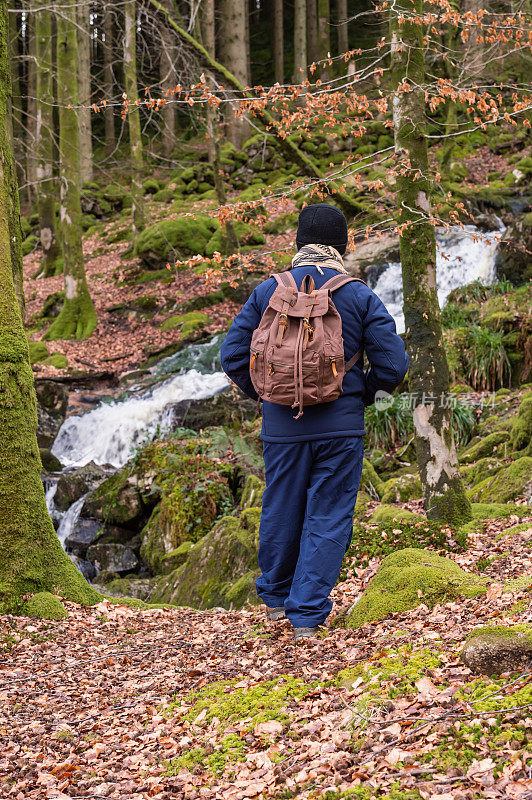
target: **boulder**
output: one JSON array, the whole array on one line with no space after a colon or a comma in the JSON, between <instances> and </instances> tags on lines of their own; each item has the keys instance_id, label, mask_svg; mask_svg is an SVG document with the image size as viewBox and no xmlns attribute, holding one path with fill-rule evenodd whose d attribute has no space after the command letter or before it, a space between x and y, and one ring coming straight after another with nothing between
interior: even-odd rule
<instances>
[{"instance_id":1,"label":"boulder","mask_svg":"<svg viewBox=\"0 0 532 800\"><path fill-rule=\"evenodd\" d=\"M382 503L405 502L412 499L419 499L423 497L420 479L418 474L406 474L395 478L391 478L385 483L382 498Z\"/></svg>"},{"instance_id":2,"label":"boulder","mask_svg":"<svg viewBox=\"0 0 532 800\"><path fill-rule=\"evenodd\" d=\"M518 498L524 497L528 499L532 482L532 457L523 456L495 474L482 480L466 492L471 501L478 503L506 503Z\"/></svg>"},{"instance_id":3,"label":"boulder","mask_svg":"<svg viewBox=\"0 0 532 800\"><path fill-rule=\"evenodd\" d=\"M423 603L430 607L442 603L457 599L461 596L472 597L486 592L485 581L466 572L450 559L439 556L431 551L412 548L408 548L391 553L384 559L380 568L347 618L347 627L357 628L365 623L385 618L394 613L403 612L414 608Z\"/></svg>"},{"instance_id":4,"label":"boulder","mask_svg":"<svg viewBox=\"0 0 532 800\"><path fill-rule=\"evenodd\" d=\"M91 519L79 519L74 529L65 541L65 549L67 553L71 553L83 559L86 557L88 548L94 541L97 537L101 529L101 523Z\"/></svg>"},{"instance_id":5,"label":"boulder","mask_svg":"<svg viewBox=\"0 0 532 800\"><path fill-rule=\"evenodd\" d=\"M97 581L93 584L104 594L113 597L124 597L133 598L141 600L150 600L156 579L150 578L123 577L123 578L116 577L105 583L98 583L99 575Z\"/></svg>"},{"instance_id":6,"label":"boulder","mask_svg":"<svg viewBox=\"0 0 532 800\"><path fill-rule=\"evenodd\" d=\"M194 546L194 542L190 541L186 541L162 557L160 565L160 572L163 574L167 574L173 571L183 564L184 564L187 559L190 549Z\"/></svg>"},{"instance_id":7,"label":"boulder","mask_svg":"<svg viewBox=\"0 0 532 800\"><path fill-rule=\"evenodd\" d=\"M384 491L384 483L370 462L364 457L361 478L359 486L359 490L369 495L372 499L377 500L381 498Z\"/></svg>"},{"instance_id":8,"label":"boulder","mask_svg":"<svg viewBox=\"0 0 532 800\"><path fill-rule=\"evenodd\" d=\"M186 427L188 429L199 431L209 427L228 426L239 429L244 422L253 420L257 418L257 403L241 394L227 389L209 398L194 400L184 400L177 403L172 407L172 426L176 428Z\"/></svg>"},{"instance_id":9,"label":"boulder","mask_svg":"<svg viewBox=\"0 0 532 800\"><path fill-rule=\"evenodd\" d=\"M176 219L165 219L147 227L139 236L137 242L137 253L148 269L159 269L171 260L180 260L197 254L204 255L206 246L219 224L206 215L196 215L194 219L181 217Z\"/></svg>"},{"instance_id":10,"label":"boulder","mask_svg":"<svg viewBox=\"0 0 532 800\"><path fill-rule=\"evenodd\" d=\"M509 441L509 433L505 430L499 430L481 438L472 440L467 446L459 455L459 462L466 464L472 463L486 457L492 457L500 451L504 452L504 445L507 445Z\"/></svg>"},{"instance_id":11,"label":"boulder","mask_svg":"<svg viewBox=\"0 0 532 800\"><path fill-rule=\"evenodd\" d=\"M52 454L48 448L40 448L40 454L42 466L44 471L48 473L59 472L62 470L62 464L56 456Z\"/></svg>"},{"instance_id":12,"label":"boulder","mask_svg":"<svg viewBox=\"0 0 532 800\"><path fill-rule=\"evenodd\" d=\"M240 505L242 509L261 506L263 494L265 490L265 482L255 476L249 476L247 479L241 496Z\"/></svg>"},{"instance_id":13,"label":"boulder","mask_svg":"<svg viewBox=\"0 0 532 800\"><path fill-rule=\"evenodd\" d=\"M416 521L426 519L420 514L416 514L400 507L382 504L384 505L377 506L370 517L370 522L378 522L387 523L395 520L410 521L408 520Z\"/></svg>"},{"instance_id":14,"label":"boulder","mask_svg":"<svg viewBox=\"0 0 532 800\"><path fill-rule=\"evenodd\" d=\"M43 619L56 620L64 619L68 616L66 611L59 598L47 591L42 591L35 594L27 600L24 606L24 613L31 617Z\"/></svg>"},{"instance_id":15,"label":"boulder","mask_svg":"<svg viewBox=\"0 0 532 800\"><path fill-rule=\"evenodd\" d=\"M37 428L37 440L40 448L51 448L59 430L66 417L68 402L68 392L64 384L45 379L35 379L35 385L38 423Z\"/></svg>"},{"instance_id":16,"label":"boulder","mask_svg":"<svg viewBox=\"0 0 532 800\"><path fill-rule=\"evenodd\" d=\"M139 562L133 551L124 545L115 543L116 544L95 544L90 546L87 550L87 559L91 562L100 570L115 572L120 574L134 571L138 566Z\"/></svg>"},{"instance_id":17,"label":"boulder","mask_svg":"<svg viewBox=\"0 0 532 800\"><path fill-rule=\"evenodd\" d=\"M257 575L258 531L260 516L260 508L248 508L243 510L240 519L232 516L225 517L215 524L212 530L190 549L185 563L169 574L159 579L152 595L153 602L190 606L203 609L215 607L241 607L247 602L258 602L254 587L254 579Z\"/></svg>"},{"instance_id":18,"label":"boulder","mask_svg":"<svg viewBox=\"0 0 532 800\"><path fill-rule=\"evenodd\" d=\"M126 467L104 481L86 497L82 513L112 524L135 529L137 524L142 517L144 510L141 495L135 479L131 474L130 469Z\"/></svg>"},{"instance_id":19,"label":"boulder","mask_svg":"<svg viewBox=\"0 0 532 800\"><path fill-rule=\"evenodd\" d=\"M107 473L104 469L90 461L88 464L74 470L63 472L58 481L57 488L54 498L55 505L59 510L64 511L68 509L73 503L79 499L91 489L95 488L103 482L107 477Z\"/></svg>"},{"instance_id":20,"label":"boulder","mask_svg":"<svg viewBox=\"0 0 532 800\"><path fill-rule=\"evenodd\" d=\"M512 426L510 433L510 443L513 449L520 452L526 456L532 456L532 392L527 392L520 403L516 417L513 419Z\"/></svg>"},{"instance_id":21,"label":"boulder","mask_svg":"<svg viewBox=\"0 0 532 800\"><path fill-rule=\"evenodd\" d=\"M505 278L516 286L527 284L532 278L532 261L529 254L532 249L532 211L516 219L515 223L508 226L502 237L498 255L497 272L499 278Z\"/></svg>"},{"instance_id":22,"label":"boulder","mask_svg":"<svg viewBox=\"0 0 532 800\"><path fill-rule=\"evenodd\" d=\"M498 459L490 457L485 457L470 465L460 467L460 475L465 484L472 486L487 477L496 474L504 467L504 463Z\"/></svg>"},{"instance_id":23,"label":"boulder","mask_svg":"<svg viewBox=\"0 0 532 800\"><path fill-rule=\"evenodd\" d=\"M477 629L470 635L461 652L461 658L465 665L474 672L490 676L499 675L504 672L524 672L532 670L532 625L523 624L510 627L502 626L488 626Z\"/></svg>"}]
</instances>

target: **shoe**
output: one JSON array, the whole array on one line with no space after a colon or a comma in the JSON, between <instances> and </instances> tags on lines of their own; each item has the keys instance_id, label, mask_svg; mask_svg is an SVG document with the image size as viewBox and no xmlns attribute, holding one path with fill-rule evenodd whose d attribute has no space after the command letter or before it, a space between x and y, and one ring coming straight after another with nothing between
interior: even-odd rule
<instances>
[{"instance_id":1,"label":"shoe","mask_svg":"<svg viewBox=\"0 0 532 800\"><path fill-rule=\"evenodd\" d=\"M320 631L320 627L294 627L294 640L298 641L316 636Z\"/></svg>"},{"instance_id":2,"label":"shoe","mask_svg":"<svg viewBox=\"0 0 532 800\"><path fill-rule=\"evenodd\" d=\"M285 610L284 607L276 607L272 608L267 608L267 618L269 622L274 622L286 618Z\"/></svg>"}]
</instances>

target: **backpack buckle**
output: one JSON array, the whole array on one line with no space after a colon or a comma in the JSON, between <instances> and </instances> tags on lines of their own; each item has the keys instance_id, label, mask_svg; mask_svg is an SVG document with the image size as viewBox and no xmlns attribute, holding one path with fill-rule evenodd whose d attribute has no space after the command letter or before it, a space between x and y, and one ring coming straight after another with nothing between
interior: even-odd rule
<instances>
[{"instance_id":1,"label":"backpack buckle","mask_svg":"<svg viewBox=\"0 0 532 800\"><path fill-rule=\"evenodd\" d=\"M276 341L275 343L276 347L280 347L285 333L288 326L288 319L286 313L283 312L279 314L279 322L277 334Z\"/></svg>"}]
</instances>

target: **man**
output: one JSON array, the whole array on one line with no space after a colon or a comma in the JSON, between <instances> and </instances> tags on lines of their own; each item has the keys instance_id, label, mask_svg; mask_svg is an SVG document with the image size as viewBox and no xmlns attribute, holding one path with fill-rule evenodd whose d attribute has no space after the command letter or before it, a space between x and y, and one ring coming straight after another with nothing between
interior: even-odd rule
<instances>
[{"instance_id":1,"label":"man","mask_svg":"<svg viewBox=\"0 0 532 800\"><path fill-rule=\"evenodd\" d=\"M289 406L263 401L262 434L266 481L259 535L259 566L262 572L256 583L257 593L268 608L268 617L272 622L287 616L293 627L296 640L315 635L331 611L329 595L337 580L342 561L352 537L353 517L363 460L364 407L373 403L377 390L392 392L406 374L408 361L403 342L397 334L394 321L378 297L362 282L347 282L333 293L333 302L341 317L345 362L363 347L371 368L364 374L361 359L345 373L341 395L330 402L306 406L302 415ZM326 203L306 206L300 214L296 240L298 252L293 260L291 273L299 289L308 274L318 290L332 277L346 272L342 260L348 241L347 223L341 211ZM258 399L250 375L250 343L278 283L270 277L256 288L234 321L222 346L222 366L227 375L251 398Z\"/></svg>"}]
</instances>

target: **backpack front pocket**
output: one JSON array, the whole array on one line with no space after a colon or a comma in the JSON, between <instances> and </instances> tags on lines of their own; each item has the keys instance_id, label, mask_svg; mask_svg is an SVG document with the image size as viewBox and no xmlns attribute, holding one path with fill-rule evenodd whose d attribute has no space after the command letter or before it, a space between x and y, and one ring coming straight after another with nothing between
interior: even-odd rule
<instances>
[{"instance_id":1,"label":"backpack front pocket","mask_svg":"<svg viewBox=\"0 0 532 800\"><path fill-rule=\"evenodd\" d=\"M341 394L345 365L345 360L343 352L342 354L329 356L325 360L323 373L321 402L330 402L336 399Z\"/></svg>"},{"instance_id":2,"label":"backpack front pocket","mask_svg":"<svg viewBox=\"0 0 532 800\"><path fill-rule=\"evenodd\" d=\"M266 365L266 371L264 399L277 404L293 406L295 398L294 365L271 360ZM318 389L319 369L317 364L307 364L303 363L303 388L306 405L318 404Z\"/></svg>"},{"instance_id":3,"label":"backpack front pocket","mask_svg":"<svg viewBox=\"0 0 532 800\"><path fill-rule=\"evenodd\" d=\"M250 376L256 392L260 397L264 392L265 377L264 362L264 352L253 348L250 348Z\"/></svg>"}]
</instances>

